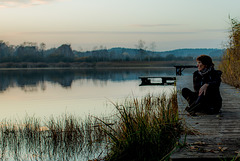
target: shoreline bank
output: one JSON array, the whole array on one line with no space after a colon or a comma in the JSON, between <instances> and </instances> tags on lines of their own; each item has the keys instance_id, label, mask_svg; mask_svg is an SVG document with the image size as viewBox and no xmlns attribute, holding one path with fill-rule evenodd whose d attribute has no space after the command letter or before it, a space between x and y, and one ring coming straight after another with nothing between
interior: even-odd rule
<instances>
[{"instance_id":1,"label":"shoreline bank","mask_svg":"<svg viewBox=\"0 0 240 161\"><path fill-rule=\"evenodd\" d=\"M172 67L175 65L182 64L191 65L195 63L194 61L140 61L130 61L128 62L62 62L54 63L36 62L37 63L31 62L22 62L16 63L14 62L0 63L0 69L3 68L97 68L116 67Z\"/></svg>"}]
</instances>

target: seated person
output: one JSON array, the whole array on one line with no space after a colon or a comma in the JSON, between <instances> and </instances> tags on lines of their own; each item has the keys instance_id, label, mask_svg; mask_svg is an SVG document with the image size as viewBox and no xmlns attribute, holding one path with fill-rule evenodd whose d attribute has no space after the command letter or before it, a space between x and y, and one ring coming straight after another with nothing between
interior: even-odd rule
<instances>
[{"instance_id":1,"label":"seated person","mask_svg":"<svg viewBox=\"0 0 240 161\"><path fill-rule=\"evenodd\" d=\"M222 72L214 69L214 65L210 56L205 55L201 55L196 59L197 63L198 70L193 73L193 81L194 91L191 91L191 90L187 88L183 88L182 91L182 96L188 101L189 105L185 110L191 114L189 115L195 115L196 112L199 112L209 114L218 114L222 106L222 98L220 94L219 88L221 83L221 76Z\"/></svg>"}]
</instances>

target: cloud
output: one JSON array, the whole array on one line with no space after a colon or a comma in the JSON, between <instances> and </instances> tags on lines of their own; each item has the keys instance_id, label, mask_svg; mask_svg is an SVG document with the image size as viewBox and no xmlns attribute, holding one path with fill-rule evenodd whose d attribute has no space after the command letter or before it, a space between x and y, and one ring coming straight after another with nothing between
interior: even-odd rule
<instances>
[{"instance_id":1,"label":"cloud","mask_svg":"<svg viewBox=\"0 0 240 161\"><path fill-rule=\"evenodd\" d=\"M190 32L192 31L186 32L177 32L179 31L173 32L140 32L142 31L137 32L133 32L129 31L130 32L120 31L57 31L48 31L44 32L25 32L20 34L26 34L43 35L73 35L90 34L118 34L123 35L121 34L130 35L168 35L185 34L193 34L197 32Z\"/></svg>"},{"instance_id":2,"label":"cloud","mask_svg":"<svg viewBox=\"0 0 240 161\"><path fill-rule=\"evenodd\" d=\"M230 31L226 29L225 29L204 29L206 30L201 30L201 32L216 32L225 33Z\"/></svg>"},{"instance_id":3,"label":"cloud","mask_svg":"<svg viewBox=\"0 0 240 161\"><path fill-rule=\"evenodd\" d=\"M174 26L178 26L181 24L135 24L130 26L137 27L167 27Z\"/></svg>"},{"instance_id":4,"label":"cloud","mask_svg":"<svg viewBox=\"0 0 240 161\"><path fill-rule=\"evenodd\" d=\"M40 5L49 3L55 1L59 1L57 0L1 0L0 3L0 7L8 8L9 7L26 7L36 5Z\"/></svg>"}]
</instances>

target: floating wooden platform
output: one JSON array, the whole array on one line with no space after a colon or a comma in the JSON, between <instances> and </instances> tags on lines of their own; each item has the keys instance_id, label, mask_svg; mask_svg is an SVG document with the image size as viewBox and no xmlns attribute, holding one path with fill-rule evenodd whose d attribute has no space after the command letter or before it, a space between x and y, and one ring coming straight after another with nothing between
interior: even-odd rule
<instances>
[{"instance_id":1,"label":"floating wooden platform","mask_svg":"<svg viewBox=\"0 0 240 161\"><path fill-rule=\"evenodd\" d=\"M175 152L171 155L171 161L196 160L200 161L205 160L231 160L238 155L240 156L240 90L226 84L222 83L220 89L223 100L222 113L217 115L208 115L190 116L184 110L187 105L186 101L181 95L181 89L184 87L188 87L192 90L192 76L178 76L176 84L177 85L179 113L181 119L189 127L193 130L194 129L196 135L188 134L186 140L187 146ZM184 138L182 135L182 142Z\"/></svg>"},{"instance_id":2,"label":"floating wooden platform","mask_svg":"<svg viewBox=\"0 0 240 161\"><path fill-rule=\"evenodd\" d=\"M175 83L176 79L176 77L174 76L164 76L166 77L162 76L140 76L139 79L141 79L141 83L140 86L147 85L173 85ZM161 80L161 82L156 83L152 83L151 79L157 79L160 78Z\"/></svg>"}]
</instances>

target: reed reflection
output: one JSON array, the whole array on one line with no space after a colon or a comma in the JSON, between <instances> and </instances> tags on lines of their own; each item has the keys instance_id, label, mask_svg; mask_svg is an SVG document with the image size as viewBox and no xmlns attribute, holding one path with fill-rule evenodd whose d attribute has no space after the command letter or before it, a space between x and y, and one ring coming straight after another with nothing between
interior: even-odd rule
<instances>
[{"instance_id":1,"label":"reed reflection","mask_svg":"<svg viewBox=\"0 0 240 161\"><path fill-rule=\"evenodd\" d=\"M89 117L89 118L83 121L77 118L72 115L66 115L58 118L51 118L43 124L42 120L32 117L27 117L23 123L14 123L3 121L0 128L0 139L1 137L0 146L0 159L3 160L71 160L87 160L95 158L105 153L106 147L106 136L102 130L97 124L95 119Z\"/></svg>"}]
</instances>

